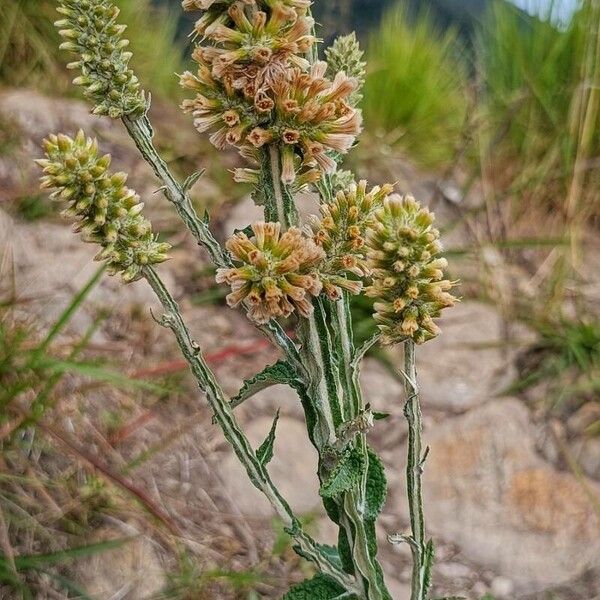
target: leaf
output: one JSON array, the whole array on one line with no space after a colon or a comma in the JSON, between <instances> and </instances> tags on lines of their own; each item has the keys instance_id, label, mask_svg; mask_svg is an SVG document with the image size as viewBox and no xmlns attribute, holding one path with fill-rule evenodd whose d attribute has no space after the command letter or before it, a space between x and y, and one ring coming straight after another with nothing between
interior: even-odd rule
<instances>
[{"instance_id":1,"label":"leaf","mask_svg":"<svg viewBox=\"0 0 600 600\"><path fill-rule=\"evenodd\" d=\"M206 169L202 169L195 172L188 176L184 182L182 186L182 190L184 194L187 193L204 174Z\"/></svg>"},{"instance_id":2,"label":"leaf","mask_svg":"<svg viewBox=\"0 0 600 600\"><path fill-rule=\"evenodd\" d=\"M334 600L347 592L341 586L330 578L321 574L317 574L312 579L306 580L292 587L285 595L282 600Z\"/></svg>"},{"instance_id":3,"label":"leaf","mask_svg":"<svg viewBox=\"0 0 600 600\"><path fill-rule=\"evenodd\" d=\"M375 420L382 420L388 418L391 414L387 412L373 411L372 413L374 421Z\"/></svg>"},{"instance_id":4,"label":"leaf","mask_svg":"<svg viewBox=\"0 0 600 600\"><path fill-rule=\"evenodd\" d=\"M59 564L72 560L94 555L109 550L118 548L124 544L131 540L131 538L118 538L120 539L109 540L93 544L75 547L70 549L45 554L23 555L14 557L15 566L17 570L38 569L44 568L48 565Z\"/></svg>"},{"instance_id":5,"label":"leaf","mask_svg":"<svg viewBox=\"0 0 600 600\"><path fill-rule=\"evenodd\" d=\"M251 238L255 235L251 225L247 225L247 226L241 229L237 228L234 229L234 234L240 233L244 233L246 236Z\"/></svg>"},{"instance_id":6,"label":"leaf","mask_svg":"<svg viewBox=\"0 0 600 600\"><path fill-rule=\"evenodd\" d=\"M383 464L377 455L369 448L368 451L368 462L366 488L366 496L365 519L376 519L384 506L387 494L387 481Z\"/></svg>"},{"instance_id":7,"label":"leaf","mask_svg":"<svg viewBox=\"0 0 600 600\"><path fill-rule=\"evenodd\" d=\"M266 367L261 372L246 380L236 395L230 401L232 408L236 407L243 402L260 391L274 385L281 384L288 384L292 385L291 381L295 379L296 375L290 364L285 361L280 360L273 364Z\"/></svg>"},{"instance_id":8,"label":"leaf","mask_svg":"<svg viewBox=\"0 0 600 600\"><path fill-rule=\"evenodd\" d=\"M273 447L275 440L275 436L276 428L280 413L278 409L269 432L266 438L257 450L256 454L257 458L262 465L266 466L273 457Z\"/></svg>"},{"instance_id":9,"label":"leaf","mask_svg":"<svg viewBox=\"0 0 600 600\"><path fill-rule=\"evenodd\" d=\"M66 359L62 360L49 357L41 357L36 364L38 367L46 369L48 373L59 374L67 372L74 373L89 377L94 380L108 383L120 388L142 389L158 393L164 393L170 390L166 387L162 386L146 381L131 378L116 371L99 367L98 365L88 362L82 362Z\"/></svg>"},{"instance_id":10,"label":"leaf","mask_svg":"<svg viewBox=\"0 0 600 600\"><path fill-rule=\"evenodd\" d=\"M342 569L342 562L338 550L335 546L317 543L316 545L321 553L333 564L341 569Z\"/></svg>"},{"instance_id":11,"label":"leaf","mask_svg":"<svg viewBox=\"0 0 600 600\"><path fill-rule=\"evenodd\" d=\"M424 570L423 579L423 588L424 594L426 597L428 591L431 584L431 579L434 560L434 546L433 541L431 538L425 545L423 560L423 566Z\"/></svg>"},{"instance_id":12,"label":"leaf","mask_svg":"<svg viewBox=\"0 0 600 600\"><path fill-rule=\"evenodd\" d=\"M359 482L366 466L365 462L365 457L359 449L351 447L344 451L340 457L339 461L330 474L327 480L322 484L319 492L321 496L328 498L335 497L342 493L353 489Z\"/></svg>"}]
</instances>

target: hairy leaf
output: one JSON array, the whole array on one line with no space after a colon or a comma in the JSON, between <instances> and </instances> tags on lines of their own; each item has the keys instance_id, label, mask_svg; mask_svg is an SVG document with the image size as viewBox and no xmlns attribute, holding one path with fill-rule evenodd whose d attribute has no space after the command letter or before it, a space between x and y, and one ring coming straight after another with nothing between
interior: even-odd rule
<instances>
[{"instance_id":1,"label":"hairy leaf","mask_svg":"<svg viewBox=\"0 0 600 600\"><path fill-rule=\"evenodd\" d=\"M346 591L338 584L328 577L320 574L319 574L310 579L299 583L289 590L282 600L334 600L343 595Z\"/></svg>"},{"instance_id":2,"label":"hairy leaf","mask_svg":"<svg viewBox=\"0 0 600 600\"><path fill-rule=\"evenodd\" d=\"M269 432L266 438L257 450L256 454L259 461L263 466L267 465L273 457L273 447L275 440L275 436L276 428L279 417L279 409L278 409Z\"/></svg>"},{"instance_id":3,"label":"hairy leaf","mask_svg":"<svg viewBox=\"0 0 600 600\"><path fill-rule=\"evenodd\" d=\"M431 578L434 560L434 546L433 541L434 540L430 539L425 546L423 561L424 565L423 589L425 594L427 593L431 584Z\"/></svg>"},{"instance_id":4,"label":"hairy leaf","mask_svg":"<svg viewBox=\"0 0 600 600\"><path fill-rule=\"evenodd\" d=\"M355 487L362 477L365 467L365 457L359 449L355 448L348 448L341 456L339 461L330 474L328 478L322 485L320 491L321 496L326 497L334 497Z\"/></svg>"},{"instance_id":5,"label":"hairy leaf","mask_svg":"<svg viewBox=\"0 0 600 600\"><path fill-rule=\"evenodd\" d=\"M288 384L296 377L293 369L289 363L280 360L273 364L266 367L260 372L249 379L245 380L237 395L231 399L232 406L236 407L247 399L260 391L273 385L282 384Z\"/></svg>"},{"instance_id":6,"label":"hairy leaf","mask_svg":"<svg viewBox=\"0 0 600 600\"><path fill-rule=\"evenodd\" d=\"M387 494L387 482L383 464L377 455L370 449L368 449L368 464L367 473L366 496L365 519L376 519L384 506Z\"/></svg>"}]
</instances>

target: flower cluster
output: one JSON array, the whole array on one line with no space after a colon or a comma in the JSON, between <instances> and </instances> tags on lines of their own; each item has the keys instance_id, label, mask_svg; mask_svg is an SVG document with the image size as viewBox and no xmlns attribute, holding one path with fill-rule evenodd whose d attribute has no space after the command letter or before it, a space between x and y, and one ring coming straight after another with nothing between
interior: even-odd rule
<instances>
[{"instance_id":1,"label":"flower cluster","mask_svg":"<svg viewBox=\"0 0 600 600\"><path fill-rule=\"evenodd\" d=\"M354 294L360 293L363 282L355 277L364 278L371 272L367 261L365 239L367 229L373 218L374 211L382 205L386 197L392 192L393 186L388 184L374 187L367 192L367 182L363 180L357 184L353 184L345 191L339 191L333 201L320 206L321 218L312 221L315 242L325 250L326 258L320 267L323 289L330 299L336 299L340 297L342 289Z\"/></svg>"},{"instance_id":2,"label":"flower cluster","mask_svg":"<svg viewBox=\"0 0 600 600\"><path fill-rule=\"evenodd\" d=\"M383 207L375 212L375 221L370 227L367 239L368 251L367 255L372 274L372 285L366 289L367 295L376 299L374 317L383 335L384 343L396 343L410 337L419 344L436 336L440 331L433 319L439 316L442 309L453 305L457 300L449 291L456 284L444 278L444 270L447 266L447 259L438 256L442 250L438 230L433 227L434 215L409 196L401 197L392 196L384 201Z\"/></svg>"},{"instance_id":3,"label":"flower cluster","mask_svg":"<svg viewBox=\"0 0 600 600\"><path fill-rule=\"evenodd\" d=\"M317 62L311 65L305 56L315 41L312 31L314 21L307 13L310 2L306 0L184 0L184 7L191 10L204 7L205 11L195 28L203 43L196 46L192 56L198 66L197 73L185 72L181 77L181 85L195 93L195 97L183 102L183 109L193 115L196 128L201 132L212 130L211 142L221 149L229 144L237 147L244 156L257 156L257 149L270 144L278 144L283 152L282 181L290 185L300 175L303 181L314 180L321 171L334 172L336 165L333 156L349 151L361 127L360 114L350 100L358 85L356 80L339 71L330 78L326 77L327 63Z\"/></svg>"},{"instance_id":4,"label":"flower cluster","mask_svg":"<svg viewBox=\"0 0 600 600\"><path fill-rule=\"evenodd\" d=\"M120 10L109 0L60 0L57 11L65 17L54 24L60 29L59 34L65 39L60 48L78 55L78 60L69 64L68 68L81 70L81 75L74 80L75 84L83 87L85 96L95 103L93 113L118 118L132 114L141 114L145 108L145 100L138 80L128 65L132 54L124 50L130 42L121 36L127 26L116 23Z\"/></svg>"},{"instance_id":5,"label":"flower cluster","mask_svg":"<svg viewBox=\"0 0 600 600\"><path fill-rule=\"evenodd\" d=\"M44 142L46 158L37 161L44 171L42 187L56 190L50 195L53 199L68 203L68 207L63 212L63 216L76 219L74 230L81 233L86 241L100 244L102 248L95 259L107 261L110 273L121 273L124 281L128 282L138 279L144 266L164 262L170 244L158 242L152 232L151 224L141 213L143 205L135 192L125 186L127 176L123 173L112 174L108 171L111 160L109 155L99 156L97 142L86 138L81 130L74 139L62 134L49 136Z\"/></svg>"},{"instance_id":6,"label":"flower cluster","mask_svg":"<svg viewBox=\"0 0 600 600\"><path fill-rule=\"evenodd\" d=\"M233 307L243 302L248 308L249 318L262 325L272 318L283 316L287 318L296 308L301 316L307 316L312 312L313 307L310 296L317 296L321 291L322 285L314 267L323 259L323 250L297 228L293 227L282 234L280 223L255 222L251 227L254 236L250 239L244 232L237 232L226 243L227 248L239 265L232 268L222 268L217 270L217 282L231 285L232 291L227 297L228 304Z\"/></svg>"}]
</instances>

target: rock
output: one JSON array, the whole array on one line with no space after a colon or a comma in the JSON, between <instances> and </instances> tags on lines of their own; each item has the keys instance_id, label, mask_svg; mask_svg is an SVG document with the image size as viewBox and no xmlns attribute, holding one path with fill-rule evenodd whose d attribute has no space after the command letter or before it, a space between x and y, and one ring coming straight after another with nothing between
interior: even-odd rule
<instances>
[{"instance_id":1,"label":"rock","mask_svg":"<svg viewBox=\"0 0 600 600\"><path fill-rule=\"evenodd\" d=\"M574 457L586 474L595 479L600 480L600 438L595 437L583 438L576 441L573 446L573 451Z\"/></svg>"},{"instance_id":2,"label":"rock","mask_svg":"<svg viewBox=\"0 0 600 600\"><path fill-rule=\"evenodd\" d=\"M570 473L556 471L535 452L535 428L525 407L513 398L492 401L459 417L445 421L424 431L424 442L432 448L425 466L424 484L427 521L431 534L456 544L465 556L469 556L484 568L511 579L516 591L529 592L551 586L572 578L586 568L600 563L600 519L579 481ZM392 479L399 488L393 492L404 495L404 479ZM600 489L596 484L587 480L586 485L593 491ZM407 506L399 499L393 501L396 506Z\"/></svg>"},{"instance_id":3,"label":"rock","mask_svg":"<svg viewBox=\"0 0 600 600\"><path fill-rule=\"evenodd\" d=\"M78 561L76 572L76 579L91 597L98 598L120 598L130 600L149 600L159 595L165 585L165 576L158 556L150 539L145 536L139 536L131 539L118 548L104 551ZM111 527L96 533L96 541L101 541L123 537L123 532Z\"/></svg>"},{"instance_id":4,"label":"rock","mask_svg":"<svg viewBox=\"0 0 600 600\"><path fill-rule=\"evenodd\" d=\"M386 583L389 591L392 597L396 600L409 600L411 592L411 587L405 583L403 583L392 578L387 578Z\"/></svg>"},{"instance_id":5,"label":"rock","mask_svg":"<svg viewBox=\"0 0 600 600\"><path fill-rule=\"evenodd\" d=\"M491 584L490 590L492 595L498 597L499 599L506 598L510 598L512 593L513 593L514 587L512 580L506 577L499 576L494 578Z\"/></svg>"},{"instance_id":6,"label":"rock","mask_svg":"<svg viewBox=\"0 0 600 600\"><path fill-rule=\"evenodd\" d=\"M509 385L517 374L512 364L516 353L515 347L508 348L502 334L502 321L500 313L493 307L482 303L469 301L458 304L439 322L444 334L417 348L418 371L423 405L457 412L461 412L483 403Z\"/></svg>"},{"instance_id":7,"label":"rock","mask_svg":"<svg viewBox=\"0 0 600 600\"><path fill-rule=\"evenodd\" d=\"M97 251L95 245L83 243L71 230L68 224L56 224L44 222L22 223L14 220L0 210L0 248L10 256L13 264L18 293L16 306L26 299L22 306L29 316L35 316L39 322L48 325L53 323L75 295L87 282L101 265L92 259ZM89 295L84 305L74 316L71 322L71 330L82 333L96 316L96 307L126 310L134 305L157 310L159 305L150 287L143 280L126 285L117 277L104 275ZM171 286L171 279L166 271L161 273L167 284Z\"/></svg>"},{"instance_id":8,"label":"rock","mask_svg":"<svg viewBox=\"0 0 600 600\"><path fill-rule=\"evenodd\" d=\"M473 574L472 570L468 566L455 562L442 562L437 564L436 571L438 575L452 579L465 578L470 578Z\"/></svg>"},{"instance_id":9,"label":"rock","mask_svg":"<svg viewBox=\"0 0 600 600\"><path fill-rule=\"evenodd\" d=\"M294 418L281 416L277 428L274 456L268 466L268 470L274 482L294 511L299 515L314 512L322 513L317 474L317 454L308 439L304 423ZM230 494L243 514L254 517L273 516L273 511L265 497L252 485L246 473L232 451L228 449L228 454L222 463L220 474ZM259 417L247 424L244 429L253 447L258 447L265 438L272 424L272 417Z\"/></svg>"},{"instance_id":10,"label":"rock","mask_svg":"<svg viewBox=\"0 0 600 600\"><path fill-rule=\"evenodd\" d=\"M596 401L590 401L579 408L574 414L570 416L567 422L567 426L570 432L576 434L580 434L583 432L595 422L600 422L600 402Z\"/></svg>"}]
</instances>

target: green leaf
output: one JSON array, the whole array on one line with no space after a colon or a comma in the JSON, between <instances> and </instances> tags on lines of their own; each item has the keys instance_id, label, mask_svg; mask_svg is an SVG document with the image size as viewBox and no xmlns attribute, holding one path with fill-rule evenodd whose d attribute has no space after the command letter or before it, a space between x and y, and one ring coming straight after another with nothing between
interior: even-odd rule
<instances>
[{"instance_id":1,"label":"green leaf","mask_svg":"<svg viewBox=\"0 0 600 600\"><path fill-rule=\"evenodd\" d=\"M38 367L46 369L48 373L55 374L61 374L66 372L73 373L89 377L94 380L108 383L120 388L133 389L142 389L158 393L164 393L170 390L166 387L162 386L146 381L131 378L116 371L99 367L98 365L88 362L82 362L66 359L62 360L49 357L41 357L36 364Z\"/></svg>"},{"instance_id":2,"label":"green leaf","mask_svg":"<svg viewBox=\"0 0 600 600\"><path fill-rule=\"evenodd\" d=\"M118 548L124 544L131 540L131 538L118 538L120 539L109 540L93 544L75 547L67 550L44 554L26 555L16 556L14 559L16 570L40 569L49 565L60 564L72 560L94 555L106 551Z\"/></svg>"},{"instance_id":3,"label":"green leaf","mask_svg":"<svg viewBox=\"0 0 600 600\"><path fill-rule=\"evenodd\" d=\"M275 440L275 436L276 428L280 413L278 409L269 432L266 438L257 450L256 454L259 461L263 466L267 465L273 456L273 447Z\"/></svg>"},{"instance_id":4,"label":"green leaf","mask_svg":"<svg viewBox=\"0 0 600 600\"><path fill-rule=\"evenodd\" d=\"M320 495L327 498L335 497L342 493L353 489L359 482L366 466L365 462L365 457L359 449L351 447L344 451L337 464L333 469L327 479L322 485L320 489Z\"/></svg>"},{"instance_id":5,"label":"green leaf","mask_svg":"<svg viewBox=\"0 0 600 600\"><path fill-rule=\"evenodd\" d=\"M330 578L322 574L318 574L311 579L302 582L292 587L285 595L282 600L334 600L347 592L337 583Z\"/></svg>"},{"instance_id":6,"label":"green leaf","mask_svg":"<svg viewBox=\"0 0 600 600\"><path fill-rule=\"evenodd\" d=\"M193 173L187 177L182 186L182 190L184 194L187 193L204 174L206 169L202 169Z\"/></svg>"},{"instance_id":7,"label":"green leaf","mask_svg":"<svg viewBox=\"0 0 600 600\"><path fill-rule=\"evenodd\" d=\"M432 571L433 567L434 559L434 546L433 541L431 538L425 545L423 560L424 575L423 576L423 588L424 594L426 597L428 591L431 584Z\"/></svg>"},{"instance_id":8,"label":"green leaf","mask_svg":"<svg viewBox=\"0 0 600 600\"><path fill-rule=\"evenodd\" d=\"M321 544L316 544L321 553L327 557L330 562L341 569L342 567L342 562L337 547L331 545Z\"/></svg>"},{"instance_id":9,"label":"green leaf","mask_svg":"<svg viewBox=\"0 0 600 600\"><path fill-rule=\"evenodd\" d=\"M375 420L382 420L388 418L391 414L387 412L373 411L372 413L374 421Z\"/></svg>"},{"instance_id":10,"label":"green leaf","mask_svg":"<svg viewBox=\"0 0 600 600\"><path fill-rule=\"evenodd\" d=\"M296 375L290 364L285 361L280 360L272 365L269 365L259 373L250 378L245 380L237 395L231 399L231 404L233 409L243 402L260 391L274 385L281 384L291 384L290 382L295 379Z\"/></svg>"},{"instance_id":11,"label":"green leaf","mask_svg":"<svg viewBox=\"0 0 600 600\"><path fill-rule=\"evenodd\" d=\"M368 462L366 488L366 496L365 519L376 519L384 506L387 494L387 482L384 467L378 456L369 448L368 451Z\"/></svg>"}]
</instances>

